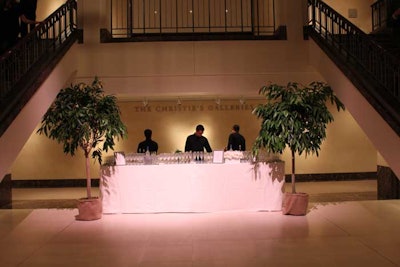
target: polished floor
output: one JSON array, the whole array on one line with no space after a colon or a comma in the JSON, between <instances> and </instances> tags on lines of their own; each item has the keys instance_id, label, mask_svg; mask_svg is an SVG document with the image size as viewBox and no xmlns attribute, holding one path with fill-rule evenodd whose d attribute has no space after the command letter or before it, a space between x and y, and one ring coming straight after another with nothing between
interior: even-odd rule
<instances>
[{"instance_id":1,"label":"polished floor","mask_svg":"<svg viewBox=\"0 0 400 267\"><path fill-rule=\"evenodd\" d=\"M309 192L311 201L308 214L304 216L285 216L278 212L179 213L105 215L101 220L89 222L76 221L74 217L78 211L69 207L69 202L84 195L84 190L71 188L55 189L19 189L13 191L13 202L19 205L0 210L0 266L10 267L15 266L114 266L169 266L173 267L188 266L230 266L325 266L400 266L400 200L376 200L376 181L298 183L298 191Z\"/></svg>"}]
</instances>

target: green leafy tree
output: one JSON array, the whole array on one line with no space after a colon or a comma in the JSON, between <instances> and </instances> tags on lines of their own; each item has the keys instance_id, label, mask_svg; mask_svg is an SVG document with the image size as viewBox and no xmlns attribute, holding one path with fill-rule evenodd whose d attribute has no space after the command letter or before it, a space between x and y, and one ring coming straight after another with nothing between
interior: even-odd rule
<instances>
[{"instance_id":1,"label":"green leafy tree","mask_svg":"<svg viewBox=\"0 0 400 267\"><path fill-rule=\"evenodd\" d=\"M42 134L62 144L64 153L74 156L79 147L83 150L86 161L87 198L91 198L91 188L90 165L89 157L96 159L101 165L102 161L102 151L113 150L115 144L114 139L124 138L126 135L126 127L120 119L120 111L116 101L116 97L111 95L105 95L101 81L96 77L90 86L84 83L75 84L61 90L58 94L55 100L43 117L40 127L36 133Z\"/></svg>"},{"instance_id":2,"label":"green leafy tree","mask_svg":"<svg viewBox=\"0 0 400 267\"><path fill-rule=\"evenodd\" d=\"M258 105L252 113L262 120L261 124L261 128L252 148L253 155L257 156L261 148L271 153L282 153L287 146L291 150L292 164L291 180L292 184L292 193L296 193L295 184L295 153L302 154L318 154L321 145L326 136L326 125L334 120L334 119L326 104L328 102L335 105L338 111L344 110L344 106L334 93L330 86L321 82L313 82L306 86L291 82L284 86L273 84L263 87L259 90L259 94L266 97L267 103Z\"/></svg>"}]
</instances>

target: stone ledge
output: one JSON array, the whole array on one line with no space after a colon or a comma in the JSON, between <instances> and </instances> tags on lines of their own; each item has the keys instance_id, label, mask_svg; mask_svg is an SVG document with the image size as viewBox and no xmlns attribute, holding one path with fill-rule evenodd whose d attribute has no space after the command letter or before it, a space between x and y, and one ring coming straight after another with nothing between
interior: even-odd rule
<instances>
[{"instance_id":1,"label":"stone ledge","mask_svg":"<svg viewBox=\"0 0 400 267\"><path fill-rule=\"evenodd\" d=\"M12 188L48 188L71 187L86 187L86 179L43 179L39 180L13 180L12 183ZM100 186L99 185L99 178L92 178L91 181L91 186L96 187Z\"/></svg>"},{"instance_id":2,"label":"stone ledge","mask_svg":"<svg viewBox=\"0 0 400 267\"><path fill-rule=\"evenodd\" d=\"M302 182L323 181L341 181L364 180L372 180L377 179L377 172L362 172L358 173L332 173L310 174L296 174L296 182ZM286 173L285 178L285 182L289 183L290 181L291 183L291 175Z\"/></svg>"}]
</instances>

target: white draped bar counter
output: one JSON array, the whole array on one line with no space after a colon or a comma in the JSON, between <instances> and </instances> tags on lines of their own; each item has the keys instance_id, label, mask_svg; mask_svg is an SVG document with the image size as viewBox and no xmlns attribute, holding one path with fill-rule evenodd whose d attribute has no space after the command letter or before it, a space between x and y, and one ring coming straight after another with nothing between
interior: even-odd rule
<instances>
[{"instance_id":1,"label":"white draped bar counter","mask_svg":"<svg viewBox=\"0 0 400 267\"><path fill-rule=\"evenodd\" d=\"M277 163L260 163L256 169L252 163L224 164L181 164L145 165L103 166L101 172L100 190L103 203L103 213L107 214L114 213L149 213L172 212L207 212L230 211L281 211L282 203L284 179L284 162Z\"/></svg>"}]
</instances>

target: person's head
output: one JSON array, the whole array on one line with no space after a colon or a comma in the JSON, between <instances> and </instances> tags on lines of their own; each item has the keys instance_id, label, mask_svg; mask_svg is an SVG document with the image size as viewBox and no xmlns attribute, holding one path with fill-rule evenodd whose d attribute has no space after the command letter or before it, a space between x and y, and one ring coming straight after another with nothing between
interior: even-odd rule
<instances>
[{"instance_id":1,"label":"person's head","mask_svg":"<svg viewBox=\"0 0 400 267\"><path fill-rule=\"evenodd\" d=\"M240 129L240 126L236 124L234 125L233 125L232 129L233 131L238 133Z\"/></svg>"},{"instance_id":2,"label":"person's head","mask_svg":"<svg viewBox=\"0 0 400 267\"><path fill-rule=\"evenodd\" d=\"M147 139L151 139L152 134L152 130L148 129L146 129L145 131L144 129L144 134L146 138Z\"/></svg>"},{"instance_id":3,"label":"person's head","mask_svg":"<svg viewBox=\"0 0 400 267\"><path fill-rule=\"evenodd\" d=\"M204 126L200 124L196 126L196 130L195 134L198 136L202 136L202 135L204 131Z\"/></svg>"}]
</instances>

